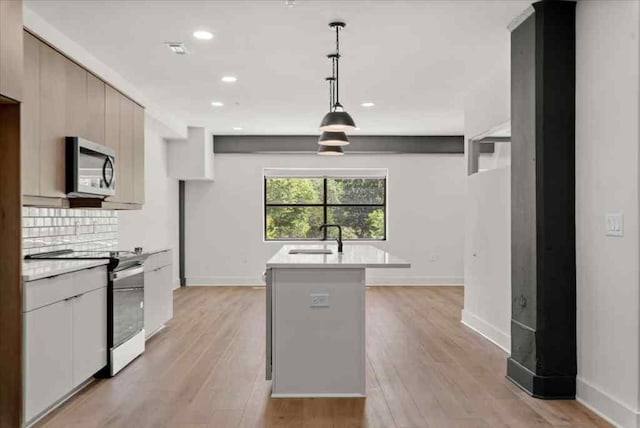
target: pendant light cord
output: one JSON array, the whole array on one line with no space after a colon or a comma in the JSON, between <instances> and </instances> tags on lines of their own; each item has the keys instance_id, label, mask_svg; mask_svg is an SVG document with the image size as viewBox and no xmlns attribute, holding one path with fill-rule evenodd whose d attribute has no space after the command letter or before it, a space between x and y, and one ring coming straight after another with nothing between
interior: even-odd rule
<instances>
[{"instance_id":1,"label":"pendant light cord","mask_svg":"<svg viewBox=\"0 0 640 428\"><path fill-rule=\"evenodd\" d=\"M325 79L329 81L329 87L330 97L329 99L330 103L330 107L329 111L332 111L333 107L334 97L333 99L334 83L334 79L333 77Z\"/></svg>"},{"instance_id":2,"label":"pendant light cord","mask_svg":"<svg viewBox=\"0 0 640 428\"><path fill-rule=\"evenodd\" d=\"M335 87L335 106L340 105L339 100L339 60L340 56L339 43L339 34L340 26L338 25L334 28L336 28L336 56L334 62L336 71L335 78L336 76Z\"/></svg>"},{"instance_id":3,"label":"pendant light cord","mask_svg":"<svg viewBox=\"0 0 640 428\"><path fill-rule=\"evenodd\" d=\"M335 111L336 95L335 96L337 78L336 80L336 58L332 56L332 78L331 85L332 89L331 100L332 105L329 111Z\"/></svg>"}]
</instances>

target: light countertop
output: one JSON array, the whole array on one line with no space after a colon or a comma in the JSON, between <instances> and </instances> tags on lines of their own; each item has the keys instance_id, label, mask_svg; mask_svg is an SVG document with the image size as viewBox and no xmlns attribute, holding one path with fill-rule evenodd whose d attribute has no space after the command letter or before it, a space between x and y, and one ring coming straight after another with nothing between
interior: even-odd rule
<instances>
[{"instance_id":1,"label":"light countertop","mask_svg":"<svg viewBox=\"0 0 640 428\"><path fill-rule=\"evenodd\" d=\"M267 263L267 268L410 268L411 264L382 250L371 245L344 245L342 254L337 254L337 244L305 244L297 245L284 245ZM330 254L289 254L290 249L330 249L334 252Z\"/></svg>"},{"instance_id":2,"label":"light countertop","mask_svg":"<svg viewBox=\"0 0 640 428\"><path fill-rule=\"evenodd\" d=\"M108 260L104 259L99 260L31 260L23 261L22 270L22 281L27 282L63 274L108 264Z\"/></svg>"},{"instance_id":3,"label":"light countertop","mask_svg":"<svg viewBox=\"0 0 640 428\"><path fill-rule=\"evenodd\" d=\"M108 264L109 260L105 259L87 260L78 260L67 259L63 260L27 260L23 261L22 270L22 281L27 282L63 274ZM144 250L145 254L151 255L170 250L169 248L153 248Z\"/></svg>"},{"instance_id":4,"label":"light countertop","mask_svg":"<svg viewBox=\"0 0 640 428\"><path fill-rule=\"evenodd\" d=\"M150 248L152 249L143 248L143 253L146 254L152 255L155 254L168 251L171 251L171 248Z\"/></svg>"}]
</instances>

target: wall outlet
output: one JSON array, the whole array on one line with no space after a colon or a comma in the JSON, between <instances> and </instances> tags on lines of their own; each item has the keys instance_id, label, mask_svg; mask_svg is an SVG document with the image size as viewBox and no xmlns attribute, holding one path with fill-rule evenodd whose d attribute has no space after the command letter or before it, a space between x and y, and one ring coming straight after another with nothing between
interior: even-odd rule
<instances>
[{"instance_id":1,"label":"wall outlet","mask_svg":"<svg viewBox=\"0 0 640 428\"><path fill-rule=\"evenodd\" d=\"M619 213L610 213L606 215L606 236L623 236L624 232L623 221L623 215Z\"/></svg>"},{"instance_id":2,"label":"wall outlet","mask_svg":"<svg viewBox=\"0 0 640 428\"><path fill-rule=\"evenodd\" d=\"M312 293L311 295L310 293L311 305L309 306L317 308L328 307L329 307L329 294L325 293Z\"/></svg>"}]
</instances>

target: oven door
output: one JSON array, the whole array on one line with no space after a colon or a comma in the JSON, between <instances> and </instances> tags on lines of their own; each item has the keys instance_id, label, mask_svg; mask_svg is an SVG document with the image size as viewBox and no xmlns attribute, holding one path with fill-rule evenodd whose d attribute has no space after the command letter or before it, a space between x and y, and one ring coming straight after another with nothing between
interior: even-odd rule
<instances>
[{"instance_id":1,"label":"oven door","mask_svg":"<svg viewBox=\"0 0 640 428\"><path fill-rule=\"evenodd\" d=\"M66 137L67 151L66 162L67 174L67 195L75 197L103 197L115 195L115 152L108 147L100 145L78 137Z\"/></svg>"},{"instance_id":2,"label":"oven door","mask_svg":"<svg viewBox=\"0 0 640 428\"><path fill-rule=\"evenodd\" d=\"M136 264L136 265L117 271L111 272L112 292L112 309L113 313L112 324L112 336L110 339L110 344L112 348L116 348L143 330L144 326L144 269L142 265Z\"/></svg>"}]
</instances>

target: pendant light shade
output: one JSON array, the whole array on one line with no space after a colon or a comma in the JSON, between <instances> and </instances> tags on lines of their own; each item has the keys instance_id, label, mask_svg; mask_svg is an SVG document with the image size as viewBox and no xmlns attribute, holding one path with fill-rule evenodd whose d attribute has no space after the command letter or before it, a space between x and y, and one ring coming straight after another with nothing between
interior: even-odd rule
<instances>
[{"instance_id":1,"label":"pendant light shade","mask_svg":"<svg viewBox=\"0 0 640 428\"><path fill-rule=\"evenodd\" d=\"M321 155L330 156L343 155L344 153L342 147L343 146L332 146L320 145L318 149L317 154Z\"/></svg>"},{"instance_id":2,"label":"pendant light shade","mask_svg":"<svg viewBox=\"0 0 640 428\"><path fill-rule=\"evenodd\" d=\"M332 111L327 113L322 120L320 127L320 131L339 132L343 132L355 129L356 125L353 119L347 112L343 111Z\"/></svg>"},{"instance_id":3,"label":"pendant light shade","mask_svg":"<svg viewBox=\"0 0 640 428\"><path fill-rule=\"evenodd\" d=\"M344 132L338 132L324 131L320 136L318 143L319 145L332 146L344 146L349 144L349 140Z\"/></svg>"}]
</instances>

